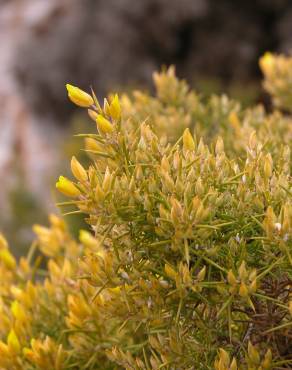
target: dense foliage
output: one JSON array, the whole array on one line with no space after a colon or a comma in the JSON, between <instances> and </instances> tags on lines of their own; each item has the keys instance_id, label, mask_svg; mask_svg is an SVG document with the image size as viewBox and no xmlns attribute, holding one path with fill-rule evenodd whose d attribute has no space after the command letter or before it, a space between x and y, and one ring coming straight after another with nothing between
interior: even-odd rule
<instances>
[{"instance_id":1,"label":"dense foliage","mask_svg":"<svg viewBox=\"0 0 292 370\"><path fill-rule=\"evenodd\" d=\"M223 95L204 99L175 77L173 69L154 75L156 96L138 92L119 98L115 95L106 100L102 109L94 95L67 84L69 98L78 105L89 109L88 114L97 124L98 134L84 135L86 149L93 162L86 170L74 156L70 164L75 182L61 176L56 187L72 200L60 204L64 212L84 214L91 231L81 230L79 242L72 239L63 220L51 214L49 228L38 225L34 226L37 238L28 255L17 263L9 251L6 240L0 238L0 273L3 278L0 287L0 368L9 370L88 369L214 369L218 370L255 369L283 369L292 367L292 197L291 167L292 119L287 112L291 107L291 59L267 54L259 62L266 76L265 85L272 94L277 106L285 108L285 113L275 110L268 114L262 106L246 109Z\"/></svg>"}]
</instances>

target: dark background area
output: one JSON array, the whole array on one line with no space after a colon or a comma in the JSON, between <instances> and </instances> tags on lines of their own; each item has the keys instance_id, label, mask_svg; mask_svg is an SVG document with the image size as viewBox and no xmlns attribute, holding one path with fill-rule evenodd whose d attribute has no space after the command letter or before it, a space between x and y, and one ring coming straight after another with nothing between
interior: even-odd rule
<instances>
[{"instance_id":1,"label":"dark background area","mask_svg":"<svg viewBox=\"0 0 292 370\"><path fill-rule=\"evenodd\" d=\"M177 74L193 84L204 79L215 79L227 87L232 84L256 82L261 78L257 60L266 51L289 52L292 46L292 0L131 0L100 0L66 1L62 0L57 2L48 9L46 16L34 26L17 51L14 68L20 86L33 109L43 113L54 113L59 121L65 122L69 111L73 107L65 103L64 84L69 81L86 89L92 84L101 98L110 90L134 86L150 87L152 72L164 65L176 64Z\"/></svg>"}]
</instances>

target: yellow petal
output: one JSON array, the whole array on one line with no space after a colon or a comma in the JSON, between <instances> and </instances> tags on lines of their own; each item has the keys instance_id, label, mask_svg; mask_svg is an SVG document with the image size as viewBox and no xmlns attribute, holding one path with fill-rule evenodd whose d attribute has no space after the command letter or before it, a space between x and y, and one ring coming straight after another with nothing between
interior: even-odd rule
<instances>
[{"instance_id":1,"label":"yellow petal","mask_svg":"<svg viewBox=\"0 0 292 370\"><path fill-rule=\"evenodd\" d=\"M186 128L183 134L183 148L186 150L194 150L195 148L195 142L192 135L191 134L189 128Z\"/></svg>"},{"instance_id":2,"label":"yellow petal","mask_svg":"<svg viewBox=\"0 0 292 370\"><path fill-rule=\"evenodd\" d=\"M9 349L16 353L19 353L21 348L19 340L14 330L12 329L9 334L7 340L7 342Z\"/></svg>"},{"instance_id":3,"label":"yellow petal","mask_svg":"<svg viewBox=\"0 0 292 370\"><path fill-rule=\"evenodd\" d=\"M101 133L112 133L114 130L114 128L112 124L105 118L101 115L98 115L96 121L98 129L100 132Z\"/></svg>"},{"instance_id":4,"label":"yellow petal","mask_svg":"<svg viewBox=\"0 0 292 370\"><path fill-rule=\"evenodd\" d=\"M69 84L66 84L66 87L68 92L68 96L71 101L75 104L81 107L89 107L93 105L95 103L94 102L93 98L89 94L82 90L77 87L73 86Z\"/></svg>"},{"instance_id":5,"label":"yellow petal","mask_svg":"<svg viewBox=\"0 0 292 370\"><path fill-rule=\"evenodd\" d=\"M110 105L109 110L110 116L116 121L120 119L121 115L121 109L118 96L116 93Z\"/></svg>"},{"instance_id":6,"label":"yellow petal","mask_svg":"<svg viewBox=\"0 0 292 370\"><path fill-rule=\"evenodd\" d=\"M80 195L80 192L78 188L68 179L62 176L60 176L58 181L56 184L56 188L61 192L67 196L74 197L76 197Z\"/></svg>"},{"instance_id":7,"label":"yellow petal","mask_svg":"<svg viewBox=\"0 0 292 370\"><path fill-rule=\"evenodd\" d=\"M88 180L88 176L86 171L80 163L76 158L77 157L73 156L71 162L71 170L76 179L80 181L80 182L84 182Z\"/></svg>"}]
</instances>

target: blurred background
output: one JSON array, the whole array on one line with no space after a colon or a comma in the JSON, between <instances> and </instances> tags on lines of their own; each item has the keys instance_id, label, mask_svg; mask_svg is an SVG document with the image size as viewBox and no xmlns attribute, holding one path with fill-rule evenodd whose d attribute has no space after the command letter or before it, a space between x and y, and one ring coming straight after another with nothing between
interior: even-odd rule
<instances>
[{"instance_id":1,"label":"blurred background","mask_svg":"<svg viewBox=\"0 0 292 370\"><path fill-rule=\"evenodd\" d=\"M68 160L81 142L72 138L75 132L88 132L93 127L67 100L65 86L67 82L87 90L92 85L100 99L110 91L123 91L134 88L152 89L151 79L153 71L158 70L164 65L174 64L179 77L187 79L190 84L204 93L225 91L245 103L251 101L266 101L261 89L258 59L266 50L289 53L292 48L292 0L287 0L0 0L0 177L1 181L0 202L0 231L5 233L13 247L19 254L23 253L32 239L31 226L35 222L46 223L46 213L55 210L56 195L54 189L55 180L60 173L67 173L69 166Z\"/></svg>"}]
</instances>

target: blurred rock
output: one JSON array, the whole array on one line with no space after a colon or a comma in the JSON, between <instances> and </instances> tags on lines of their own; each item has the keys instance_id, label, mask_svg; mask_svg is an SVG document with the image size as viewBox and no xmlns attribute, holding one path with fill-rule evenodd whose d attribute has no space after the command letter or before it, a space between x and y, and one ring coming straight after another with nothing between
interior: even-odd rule
<instances>
[{"instance_id":1,"label":"blurred rock","mask_svg":"<svg viewBox=\"0 0 292 370\"><path fill-rule=\"evenodd\" d=\"M10 208L7 200L10 192L18 187L24 191L29 190L33 194L41 198L45 208L49 203L48 197L43 197L48 191L48 176L53 173L58 157L58 152L51 143L55 142L56 148L61 137L58 127L52 124L52 120L48 117L39 117L33 109L33 105L29 105L24 97L24 92L19 86L13 67L18 50L27 33L29 34L32 26L43 16L40 10L45 11L44 5L35 13L29 7L37 2L27 1L0 1L0 43L1 47L0 58L0 172L1 183L0 202L1 213L0 218L0 228L10 216ZM45 121L46 125L39 125L40 120ZM44 4L49 2L38 2Z\"/></svg>"}]
</instances>

